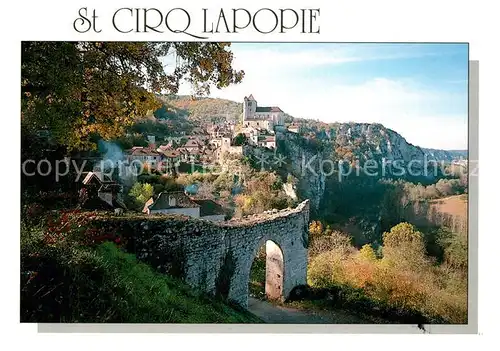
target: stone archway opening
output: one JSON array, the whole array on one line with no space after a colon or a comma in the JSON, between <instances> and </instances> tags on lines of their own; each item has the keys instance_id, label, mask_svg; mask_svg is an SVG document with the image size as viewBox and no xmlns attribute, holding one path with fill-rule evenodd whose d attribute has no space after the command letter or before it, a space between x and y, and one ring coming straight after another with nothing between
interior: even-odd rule
<instances>
[{"instance_id":1,"label":"stone archway opening","mask_svg":"<svg viewBox=\"0 0 500 351\"><path fill-rule=\"evenodd\" d=\"M252 297L264 300L281 300L283 297L283 280L284 274L283 253L281 249L276 243L271 240L267 240L258 250L251 266L249 281L249 296Z\"/></svg>"}]
</instances>

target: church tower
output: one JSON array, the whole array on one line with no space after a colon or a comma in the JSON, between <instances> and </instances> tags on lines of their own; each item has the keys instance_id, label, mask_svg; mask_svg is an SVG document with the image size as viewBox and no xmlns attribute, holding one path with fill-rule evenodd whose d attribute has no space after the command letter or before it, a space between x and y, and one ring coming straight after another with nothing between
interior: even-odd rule
<instances>
[{"instance_id":1,"label":"church tower","mask_svg":"<svg viewBox=\"0 0 500 351\"><path fill-rule=\"evenodd\" d=\"M252 94L248 97L244 96L243 113L243 120L250 119L253 117L256 111L257 106L257 102L254 98Z\"/></svg>"}]
</instances>

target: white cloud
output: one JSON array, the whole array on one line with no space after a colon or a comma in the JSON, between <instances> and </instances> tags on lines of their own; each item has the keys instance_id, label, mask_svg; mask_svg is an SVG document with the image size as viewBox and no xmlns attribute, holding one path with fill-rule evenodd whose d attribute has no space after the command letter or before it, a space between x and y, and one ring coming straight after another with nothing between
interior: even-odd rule
<instances>
[{"instance_id":1,"label":"white cloud","mask_svg":"<svg viewBox=\"0 0 500 351\"><path fill-rule=\"evenodd\" d=\"M338 65L347 63L367 61L393 60L413 57L434 56L435 53L427 51L422 51L419 47L406 44L403 51L400 45L394 44L389 45L361 44L354 45L350 44L302 44L300 45L283 43L275 46L267 45L260 47L241 44L232 48L235 55L236 62L240 64L245 70L260 66L264 61L267 67L273 67L279 70L290 70L299 67L306 67L326 65Z\"/></svg>"}]
</instances>

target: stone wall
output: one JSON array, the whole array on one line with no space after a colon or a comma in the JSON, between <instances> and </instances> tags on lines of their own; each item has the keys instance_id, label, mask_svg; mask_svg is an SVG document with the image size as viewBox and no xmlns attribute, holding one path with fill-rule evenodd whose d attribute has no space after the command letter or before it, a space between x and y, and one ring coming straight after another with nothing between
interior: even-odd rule
<instances>
[{"instance_id":1,"label":"stone wall","mask_svg":"<svg viewBox=\"0 0 500 351\"><path fill-rule=\"evenodd\" d=\"M237 220L218 223L176 215L171 215L140 217L108 217L95 219L97 226L103 230L111 230L123 237L128 251L135 253L139 259L148 263L161 272L180 277L192 286L210 294L217 295L237 303L244 307L248 306L248 285L251 265L259 248L271 240L281 249L282 262L276 262L281 256L277 254L274 246L272 255L268 258L273 260L273 266L268 267L267 275L276 274L266 279L272 285L274 280L283 286L269 287L269 292L276 295L276 289L282 292L282 298L287 298L294 287L306 283L309 210L309 203L307 199L292 210L271 211ZM281 265L278 270L276 264Z\"/></svg>"},{"instance_id":2,"label":"stone wall","mask_svg":"<svg viewBox=\"0 0 500 351\"><path fill-rule=\"evenodd\" d=\"M163 209L153 210L149 210L149 214L153 215L156 214L180 214L196 218L200 218L200 208L198 207L193 207L191 208L173 208Z\"/></svg>"}]
</instances>

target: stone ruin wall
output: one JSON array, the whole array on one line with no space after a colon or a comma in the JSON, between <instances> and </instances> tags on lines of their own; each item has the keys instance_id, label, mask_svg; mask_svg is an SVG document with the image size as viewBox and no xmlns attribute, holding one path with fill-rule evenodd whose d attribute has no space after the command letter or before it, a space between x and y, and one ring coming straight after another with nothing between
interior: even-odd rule
<instances>
[{"instance_id":1,"label":"stone ruin wall","mask_svg":"<svg viewBox=\"0 0 500 351\"><path fill-rule=\"evenodd\" d=\"M106 230L113 230L124 239L127 251L135 253L138 259L151 265L158 271L179 277L191 286L209 294L221 296L244 307L248 307L248 287L250 268L259 248L271 240L281 248L283 259L282 295L286 299L295 286L306 284L309 210L309 202L306 200L293 209L268 211L261 214L240 219L217 223L175 215L140 217L112 217L97 219L98 226Z\"/></svg>"}]
</instances>

